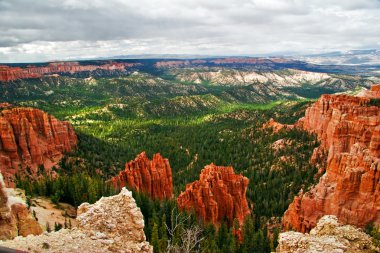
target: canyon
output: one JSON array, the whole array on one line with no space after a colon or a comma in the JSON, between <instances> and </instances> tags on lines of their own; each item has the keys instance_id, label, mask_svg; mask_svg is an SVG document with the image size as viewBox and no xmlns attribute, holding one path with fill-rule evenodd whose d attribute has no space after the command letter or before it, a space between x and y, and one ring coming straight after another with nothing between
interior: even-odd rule
<instances>
[{"instance_id":1,"label":"canyon","mask_svg":"<svg viewBox=\"0 0 380 253\"><path fill-rule=\"evenodd\" d=\"M305 117L299 120L296 125L312 133L316 134L322 145L313 152L316 153L327 152L327 165L325 174L320 178L319 183L307 192L298 194L290 205L283 218L283 223L286 230L292 229L302 232L307 232L317 225L317 220L324 215L335 215L343 224L351 224L362 228L371 223L380 224L380 186L379 182L380 176L380 107L371 104L374 98L378 100L378 92L380 85L375 85L368 93L370 97L357 97L345 95L324 95L311 107L306 110Z\"/></svg>"},{"instance_id":2,"label":"canyon","mask_svg":"<svg viewBox=\"0 0 380 253\"><path fill-rule=\"evenodd\" d=\"M377 77L346 75L339 72L320 72L294 68L286 62L281 66L275 60L230 58L221 59L149 60L138 66L104 70L100 61L84 62L35 64L40 68L51 66L49 74L44 72L31 79L26 75L7 75L9 81L0 83L0 143L0 165L8 187L15 186L15 173L26 173L31 182L16 184L31 196L30 209L42 227L66 221L65 211L48 207L58 200L75 206L87 201L92 203L102 196L110 196L124 187L147 195L136 195L145 217L147 237L155 247L165 247L162 242L173 239L172 235L161 233L170 223L170 210L176 205L182 211L192 211L199 217L194 224L204 228L202 234L209 245L217 244L213 252L222 251L233 244L237 251L264 251L258 244L248 245L250 241L261 241L274 250L274 231L281 226L280 218L288 208L282 223L287 230L310 232L324 215L333 213L342 224L352 224L363 228L372 222L379 225L378 202L379 114L378 102L380 86L367 87L378 81ZM26 244L31 250L52 252L103 251L116 251L123 246L112 244L119 239L116 231L104 231L94 223L81 226L82 218L73 223L74 228L31 237L27 240L20 237L10 247ZM85 221L101 213L105 216L96 218L102 226L110 230L125 217L112 212L126 212L120 205L132 205L118 198L108 203L113 207L97 209L86 203L80 208L78 217L86 212ZM306 113L304 118L295 123L312 103L298 98L317 98L323 93L337 93L341 95L323 95ZM72 123L60 121L47 114L31 108L17 108L8 103L42 109ZM226 240L216 239L225 222L227 226ZM117 230L121 233L140 233L139 229L131 231ZM145 241L140 237L132 239L139 244ZM211 224L215 225L215 232L207 230ZM58 176L50 182L46 175ZM289 202L302 189L289 207ZM64 163L57 162L65 155ZM32 67L20 67L23 71ZM12 237L23 233L15 232ZM111 223L100 221L110 219ZM323 174L318 184L313 186Z\"/></svg>"},{"instance_id":3,"label":"canyon","mask_svg":"<svg viewBox=\"0 0 380 253\"><path fill-rule=\"evenodd\" d=\"M77 146L77 137L70 123L58 120L54 117L38 109L19 107L9 107L0 111L0 170L3 175L6 185L10 186L14 186L14 175L22 169L29 168L31 174L36 175L39 170L42 164L45 170L49 171L61 158L64 153L72 151Z\"/></svg>"},{"instance_id":4,"label":"canyon","mask_svg":"<svg viewBox=\"0 0 380 253\"><path fill-rule=\"evenodd\" d=\"M148 194L153 199L158 199L162 200L171 198L173 194L172 177L172 173L168 159L163 158L159 153L154 154L152 160L149 159L144 151L132 161L125 163L125 169L110 180L115 188L121 188L126 186L132 190L134 190Z\"/></svg>"},{"instance_id":5,"label":"canyon","mask_svg":"<svg viewBox=\"0 0 380 253\"><path fill-rule=\"evenodd\" d=\"M245 177L240 174L235 174L234 169L231 167L218 166L211 164L204 167L201 172L200 179L192 183L186 185L186 190L179 195L177 199L177 204L180 209L189 211L194 210L197 215L205 222L210 222L218 226L224 219L231 226L236 218L240 225L242 225L246 216L250 214L250 211L246 197L246 193L249 182L248 178Z\"/></svg>"}]
</instances>

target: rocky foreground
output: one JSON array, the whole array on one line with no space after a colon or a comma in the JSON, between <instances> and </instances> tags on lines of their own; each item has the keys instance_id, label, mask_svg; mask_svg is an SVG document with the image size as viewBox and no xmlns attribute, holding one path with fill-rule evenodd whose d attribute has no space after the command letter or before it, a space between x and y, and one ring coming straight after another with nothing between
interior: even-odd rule
<instances>
[{"instance_id":1,"label":"rocky foreground","mask_svg":"<svg viewBox=\"0 0 380 253\"><path fill-rule=\"evenodd\" d=\"M0 240L7 240L12 239L19 235L24 236L31 234L37 235L42 233L42 229L38 223L28 210L27 206L23 200L17 194L16 190L12 188L6 188L2 176L0 172Z\"/></svg>"},{"instance_id":2,"label":"rocky foreground","mask_svg":"<svg viewBox=\"0 0 380 253\"><path fill-rule=\"evenodd\" d=\"M153 249L146 240L144 232L144 222L142 214L140 210L136 205L131 192L124 188L118 195L108 197L104 197L92 205L85 203L78 207L78 227L73 229L63 229L57 232L47 233L37 236L30 235L26 237L17 237L11 241L0 241L0 246L32 252L94 252L153 252Z\"/></svg>"},{"instance_id":3,"label":"rocky foreground","mask_svg":"<svg viewBox=\"0 0 380 253\"><path fill-rule=\"evenodd\" d=\"M375 247L371 240L371 237L360 230L350 225L344 225L340 224L336 216L328 215L319 220L316 227L310 231L310 234L304 234L292 231L280 234L279 239L279 244L277 248L277 253L319 253L317 252L326 253L341 253L345 252L349 253L370 252L379 252L379 249Z\"/></svg>"}]
</instances>

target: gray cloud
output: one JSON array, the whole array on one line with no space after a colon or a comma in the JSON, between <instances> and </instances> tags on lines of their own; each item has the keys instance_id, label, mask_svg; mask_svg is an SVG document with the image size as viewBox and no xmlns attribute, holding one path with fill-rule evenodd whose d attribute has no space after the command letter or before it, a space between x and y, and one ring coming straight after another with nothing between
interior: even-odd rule
<instances>
[{"instance_id":1,"label":"gray cloud","mask_svg":"<svg viewBox=\"0 0 380 253\"><path fill-rule=\"evenodd\" d=\"M357 0L353 1L337 0L194 0L36 0L0 0L0 62L27 61L38 61L79 57L105 56L127 54L154 53L192 53L229 55L238 54L256 54L294 51L304 53L374 47L380 49L380 0Z\"/></svg>"}]
</instances>

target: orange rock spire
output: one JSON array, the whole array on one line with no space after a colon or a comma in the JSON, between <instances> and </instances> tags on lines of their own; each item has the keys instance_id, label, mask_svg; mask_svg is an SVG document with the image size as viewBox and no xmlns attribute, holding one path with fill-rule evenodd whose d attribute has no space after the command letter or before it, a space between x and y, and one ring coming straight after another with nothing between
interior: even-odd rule
<instances>
[{"instance_id":1,"label":"orange rock spire","mask_svg":"<svg viewBox=\"0 0 380 253\"><path fill-rule=\"evenodd\" d=\"M181 210L194 210L198 216L202 218L204 221L211 222L216 225L225 219L228 221L229 225L232 225L235 218L239 221L240 225L242 225L245 218L250 212L246 198L246 193L249 182L248 178L241 175L235 174L232 167L217 166L212 164L206 166L201 172L200 179L186 186L186 190L180 194L177 200L177 204Z\"/></svg>"},{"instance_id":2,"label":"orange rock spire","mask_svg":"<svg viewBox=\"0 0 380 253\"><path fill-rule=\"evenodd\" d=\"M118 176L112 178L111 181L115 187L122 187L126 186L131 189L136 190L139 192L144 192L154 199L167 199L171 198L173 194L172 185L172 173L168 159L165 159L158 153L154 155L152 160L149 160L145 152L140 153L134 161L127 162L125 166L125 170L121 171Z\"/></svg>"}]
</instances>

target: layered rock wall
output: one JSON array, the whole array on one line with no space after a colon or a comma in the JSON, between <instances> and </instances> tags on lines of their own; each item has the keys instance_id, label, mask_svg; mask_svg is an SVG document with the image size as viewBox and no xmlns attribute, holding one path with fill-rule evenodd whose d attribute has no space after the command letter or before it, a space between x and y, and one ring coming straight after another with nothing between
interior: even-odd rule
<instances>
[{"instance_id":1,"label":"layered rock wall","mask_svg":"<svg viewBox=\"0 0 380 253\"><path fill-rule=\"evenodd\" d=\"M316 133L321 143L320 150L326 150L328 154L326 172L320 179L319 183L309 191L296 197L285 213L283 221L285 229L292 229L303 232L307 232L316 225L317 220L324 215L329 214L336 215L341 222L363 227L372 222L380 224L380 141L380 108L376 106L370 106L370 98L356 97L344 95L323 95L315 104L306 111L305 117L298 122L299 126L312 133ZM372 89L377 90L377 86Z\"/></svg>"},{"instance_id":2,"label":"layered rock wall","mask_svg":"<svg viewBox=\"0 0 380 253\"><path fill-rule=\"evenodd\" d=\"M56 118L40 110L31 108L14 108L0 111L0 170L4 177L7 185L12 185L14 174L18 172L20 168L24 168L29 167L33 173L36 173L39 165L44 165L45 169L49 169L61 158L63 153L72 151L77 144L77 138L73 129L70 123L57 120Z\"/></svg>"}]
</instances>

